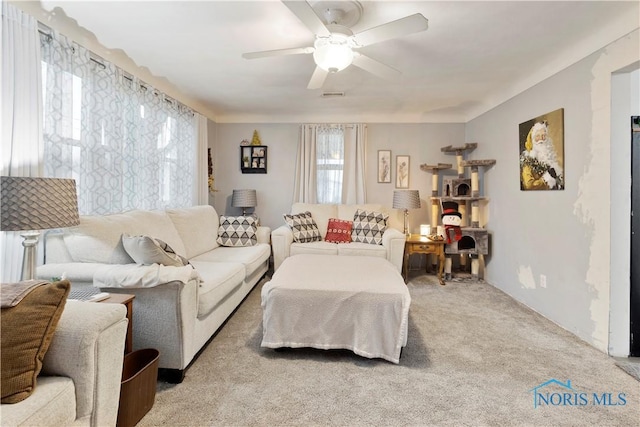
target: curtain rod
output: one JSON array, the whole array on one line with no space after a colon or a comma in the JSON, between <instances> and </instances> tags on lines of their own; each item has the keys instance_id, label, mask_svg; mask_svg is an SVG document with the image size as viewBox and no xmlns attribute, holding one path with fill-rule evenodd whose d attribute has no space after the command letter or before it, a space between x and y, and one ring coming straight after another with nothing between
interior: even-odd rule
<instances>
[{"instance_id":1,"label":"curtain rod","mask_svg":"<svg viewBox=\"0 0 640 427\"><path fill-rule=\"evenodd\" d=\"M191 108L162 92L154 88L158 94L162 94L164 101L180 109L185 109L193 115L196 111ZM52 29L46 25L39 21L38 22L38 32L44 36L49 43L53 40ZM104 69L106 69L106 65L104 63L104 59L95 54L91 50L87 49L89 52L89 59ZM133 82L135 76L116 66L117 70L121 73L123 78ZM153 86L141 80L140 86L147 90L149 86L153 87Z\"/></svg>"}]
</instances>

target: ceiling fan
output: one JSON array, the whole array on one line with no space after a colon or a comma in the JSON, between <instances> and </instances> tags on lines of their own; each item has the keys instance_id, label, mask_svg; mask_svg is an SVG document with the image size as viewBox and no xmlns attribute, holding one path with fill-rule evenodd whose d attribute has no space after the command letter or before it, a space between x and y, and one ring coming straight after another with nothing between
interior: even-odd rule
<instances>
[{"instance_id":1,"label":"ceiling fan","mask_svg":"<svg viewBox=\"0 0 640 427\"><path fill-rule=\"evenodd\" d=\"M316 37L313 46L244 53L242 57L249 59L298 54L313 54L316 67L308 84L307 89L317 89L322 87L328 74L339 72L352 64L377 76L388 78L401 74L398 70L373 59L361 53L358 49L376 43L418 32L425 31L428 27L428 21L422 14L418 13L365 30L355 34L349 28L359 20L362 13L362 5L356 1L323 1L313 2L314 6L305 1L286 1L282 1ZM323 22L321 15L325 18Z\"/></svg>"}]
</instances>

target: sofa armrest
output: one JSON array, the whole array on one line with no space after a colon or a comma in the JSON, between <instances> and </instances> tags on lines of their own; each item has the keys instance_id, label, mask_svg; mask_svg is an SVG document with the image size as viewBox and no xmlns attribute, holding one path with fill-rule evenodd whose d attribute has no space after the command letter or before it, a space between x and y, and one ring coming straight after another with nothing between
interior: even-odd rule
<instances>
[{"instance_id":1,"label":"sofa armrest","mask_svg":"<svg viewBox=\"0 0 640 427\"><path fill-rule=\"evenodd\" d=\"M127 326L126 310L125 305L84 302L68 300L58 324L49 348L43 361L42 375L54 375L70 377L74 381L76 400L76 423L80 420L82 424L99 425L115 425L118 411L121 376L123 365L124 349Z\"/></svg>"},{"instance_id":2,"label":"sofa armrest","mask_svg":"<svg viewBox=\"0 0 640 427\"><path fill-rule=\"evenodd\" d=\"M389 227L385 231L382 238L382 244L387 250L387 260L391 262L397 268L399 272L402 272L402 267L403 263L406 238L404 233L394 228Z\"/></svg>"},{"instance_id":3,"label":"sofa armrest","mask_svg":"<svg viewBox=\"0 0 640 427\"><path fill-rule=\"evenodd\" d=\"M280 265L290 254L290 248L293 241L293 233L287 225L282 225L271 232L271 241L274 260L274 271L278 269Z\"/></svg>"},{"instance_id":4,"label":"sofa armrest","mask_svg":"<svg viewBox=\"0 0 640 427\"><path fill-rule=\"evenodd\" d=\"M96 270L106 264L94 263L70 262L68 263L55 263L47 264L37 267L36 276L39 279L53 281L54 278L65 278L70 281L72 287L87 286L93 284L93 277Z\"/></svg>"},{"instance_id":5,"label":"sofa armrest","mask_svg":"<svg viewBox=\"0 0 640 427\"><path fill-rule=\"evenodd\" d=\"M197 350L194 343L194 334L198 308L198 280L191 280L186 283L179 281L173 281L157 286L149 288L118 288L100 287L101 291L112 293L119 293L135 295L132 306L132 317L133 349L154 348L160 352L159 367L164 368L181 370L185 369Z\"/></svg>"},{"instance_id":6,"label":"sofa armrest","mask_svg":"<svg viewBox=\"0 0 640 427\"><path fill-rule=\"evenodd\" d=\"M271 232L271 228L266 226L259 226L258 225L256 234L257 238L257 243L264 243L269 244L270 242Z\"/></svg>"}]
</instances>

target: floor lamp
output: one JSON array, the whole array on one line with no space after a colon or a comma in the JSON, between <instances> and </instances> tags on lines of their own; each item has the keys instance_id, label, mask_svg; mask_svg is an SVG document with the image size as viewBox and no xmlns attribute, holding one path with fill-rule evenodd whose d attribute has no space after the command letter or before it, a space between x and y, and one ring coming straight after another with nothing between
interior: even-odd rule
<instances>
[{"instance_id":1,"label":"floor lamp","mask_svg":"<svg viewBox=\"0 0 640 427\"><path fill-rule=\"evenodd\" d=\"M42 230L74 226L79 224L79 218L75 180L71 179L20 177L2 176L0 181L1 199L1 214L0 231L22 231L24 251L21 280L30 280L35 278L38 239Z\"/></svg>"},{"instance_id":2,"label":"floor lamp","mask_svg":"<svg viewBox=\"0 0 640 427\"><path fill-rule=\"evenodd\" d=\"M394 190L393 199L393 209L404 209L404 234L409 236L408 213L408 209L417 209L421 207L419 192L418 190Z\"/></svg>"}]
</instances>

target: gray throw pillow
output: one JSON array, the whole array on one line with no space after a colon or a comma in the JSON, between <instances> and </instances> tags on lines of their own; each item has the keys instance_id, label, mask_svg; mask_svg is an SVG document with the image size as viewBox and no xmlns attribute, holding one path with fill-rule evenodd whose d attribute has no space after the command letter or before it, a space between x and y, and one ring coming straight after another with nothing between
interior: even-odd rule
<instances>
[{"instance_id":1,"label":"gray throw pillow","mask_svg":"<svg viewBox=\"0 0 640 427\"><path fill-rule=\"evenodd\" d=\"M157 264L168 266L184 266L189 264L188 260L182 256L177 254L168 244L159 239L143 235L133 236L124 233L121 238L124 248L131 258L138 264L146 265Z\"/></svg>"}]
</instances>

